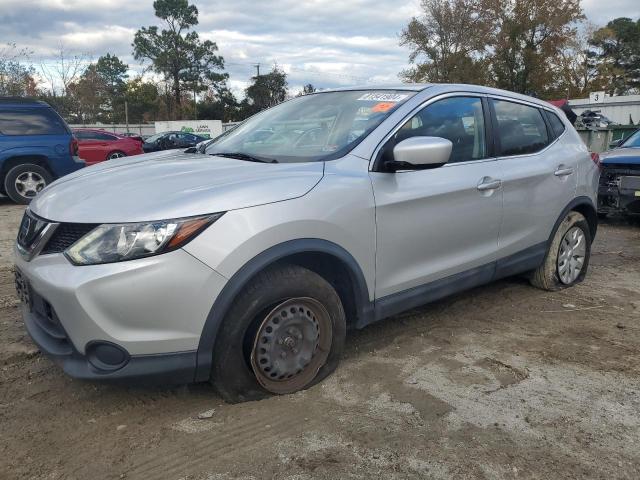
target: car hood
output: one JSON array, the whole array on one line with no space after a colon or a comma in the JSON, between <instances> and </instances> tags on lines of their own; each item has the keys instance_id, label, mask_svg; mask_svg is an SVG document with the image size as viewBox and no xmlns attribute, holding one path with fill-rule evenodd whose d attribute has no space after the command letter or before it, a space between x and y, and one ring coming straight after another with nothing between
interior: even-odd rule
<instances>
[{"instance_id":1,"label":"car hood","mask_svg":"<svg viewBox=\"0 0 640 480\"><path fill-rule=\"evenodd\" d=\"M619 148L607 151L599 155L603 164L640 164L640 148L631 147L633 148Z\"/></svg>"},{"instance_id":2,"label":"car hood","mask_svg":"<svg viewBox=\"0 0 640 480\"><path fill-rule=\"evenodd\" d=\"M309 192L322 178L324 167L323 162L269 164L252 162L207 155L178 152L173 150L108 161L75 172L51 184L32 201L29 208L35 214L52 221L86 223L117 223L177 218L238 209L300 197Z\"/></svg>"}]
</instances>

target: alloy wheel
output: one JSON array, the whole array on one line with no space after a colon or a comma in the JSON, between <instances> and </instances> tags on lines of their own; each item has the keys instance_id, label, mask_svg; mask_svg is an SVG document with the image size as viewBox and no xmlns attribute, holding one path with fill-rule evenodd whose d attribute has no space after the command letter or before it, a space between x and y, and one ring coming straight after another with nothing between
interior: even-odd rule
<instances>
[{"instance_id":1,"label":"alloy wheel","mask_svg":"<svg viewBox=\"0 0 640 480\"><path fill-rule=\"evenodd\" d=\"M574 226L566 232L561 242L557 262L557 270L559 279L563 284L568 285L574 282L581 274L585 259L586 251L586 241L584 233L581 228Z\"/></svg>"},{"instance_id":2,"label":"alloy wheel","mask_svg":"<svg viewBox=\"0 0 640 480\"><path fill-rule=\"evenodd\" d=\"M24 198L34 198L46 185L46 181L38 172L24 172L16 177L15 184L16 191Z\"/></svg>"}]
</instances>

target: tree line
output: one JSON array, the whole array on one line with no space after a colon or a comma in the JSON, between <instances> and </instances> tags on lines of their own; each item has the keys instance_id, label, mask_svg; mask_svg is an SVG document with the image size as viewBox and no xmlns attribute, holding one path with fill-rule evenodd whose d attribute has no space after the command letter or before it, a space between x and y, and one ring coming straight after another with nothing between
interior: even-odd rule
<instances>
[{"instance_id":1,"label":"tree line","mask_svg":"<svg viewBox=\"0 0 640 480\"><path fill-rule=\"evenodd\" d=\"M614 96L640 92L640 21L621 17L598 29L587 23L578 0L421 0L422 15L411 19L400 34L400 45L410 48L409 67L399 74L404 81L472 83L493 86L548 99L585 97L589 92L603 90ZM215 42L201 39L195 29L198 24L198 9L186 0L156 0L153 5L158 24L140 28L132 39L133 57L141 63L143 71L130 78L130 66L114 55L106 54L91 62L87 56L70 54L61 46L55 59L39 64L32 62L30 52L11 44L0 48L0 95L40 97L53 106L71 123L140 123L171 119L215 118L228 122L241 120L286 99L288 92L287 75L275 65L270 72L252 77L242 100L238 100L228 86L224 60ZM309 83L297 95L311 93L316 89Z\"/></svg>"},{"instance_id":2,"label":"tree line","mask_svg":"<svg viewBox=\"0 0 640 480\"><path fill-rule=\"evenodd\" d=\"M447 82L483 84L548 99L585 97L592 91L605 91L611 95L622 95L640 92L640 21L623 17L614 19L599 29L587 22L578 0L421 0L422 15L411 20L401 33L400 44L410 48L410 67L400 74L405 80L415 82Z\"/></svg>"},{"instance_id":3,"label":"tree line","mask_svg":"<svg viewBox=\"0 0 640 480\"><path fill-rule=\"evenodd\" d=\"M287 75L275 65L270 72L252 77L243 98L240 102L227 86L228 74L224 72L224 61L215 42L201 39L194 28L198 23L198 9L186 0L156 0L153 5L159 24L138 29L133 41L133 57L141 62L144 69L142 73L130 78L128 65L115 55L105 54L93 62L84 55L72 55L61 46L56 57L45 64L36 65L30 62L30 52L11 44L0 50L0 95L37 97L48 102L70 123L140 123L171 119L213 118L228 122L241 120L285 100L288 94ZM310 83L299 94L316 91Z\"/></svg>"}]
</instances>

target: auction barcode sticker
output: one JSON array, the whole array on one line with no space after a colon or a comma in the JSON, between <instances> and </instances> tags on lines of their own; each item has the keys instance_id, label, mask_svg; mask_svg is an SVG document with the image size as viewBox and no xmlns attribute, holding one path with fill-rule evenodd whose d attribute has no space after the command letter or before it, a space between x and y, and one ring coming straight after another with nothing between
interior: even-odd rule
<instances>
[{"instance_id":1,"label":"auction barcode sticker","mask_svg":"<svg viewBox=\"0 0 640 480\"><path fill-rule=\"evenodd\" d=\"M358 98L359 101L364 101L387 102L398 102L410 96L406 94L388 93L367 93Z\"/></svg>"}]
</instances>

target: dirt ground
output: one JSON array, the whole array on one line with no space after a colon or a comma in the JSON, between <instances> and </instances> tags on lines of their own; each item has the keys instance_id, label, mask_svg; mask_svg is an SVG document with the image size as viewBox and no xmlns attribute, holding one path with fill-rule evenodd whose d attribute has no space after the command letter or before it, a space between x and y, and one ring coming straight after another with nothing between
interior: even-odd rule
<instances>
[{"instance_id":1,"label":"dirt ground","mask_svg":"<svg viewBox=\"0 0 640 480\"><path fill-rule=\"evenodd\" d=\"M342 366L327 381L303 393L239 405L225 405L207 384L170 389L132 389L73 381L37 351L24 331L13 292L10 252L22 209L0 200L0 479L212 479L457 478L504 479L640 478L640 226L613 220L601 226L585 283L558 293L542 292L515 278L464 293L350 334Z\"/></svg>"}]
</instances>

